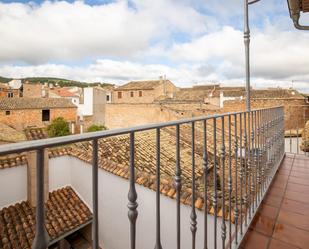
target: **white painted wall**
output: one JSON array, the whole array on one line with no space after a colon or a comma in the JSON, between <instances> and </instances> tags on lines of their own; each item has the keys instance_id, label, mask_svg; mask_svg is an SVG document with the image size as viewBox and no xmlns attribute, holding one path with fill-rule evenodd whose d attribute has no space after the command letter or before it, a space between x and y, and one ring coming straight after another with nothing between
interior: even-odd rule
<instances>
[{"instance_id":1,"label":"white painted wall","mask_svg":"<svg viewBox=\"0 0 309 249\"><path fill-rule=\"evenodd\" d=\"M25 165L21 165L23 166L14 167L0 170L0 209L1 209L15 203L26 200L27 198L27 166Z\"/></svg>"},{"instance_id":2,"label":"white painted wall","mask_svg":"<svg viewBox=\"0 0 309 249\"><path fill-rule=\"evenodd\" d=\"M93 89L92 87L88 87L83 89L84 93L84 100L83 104L78 104L78 115L81 116L89 116L93 115Z\"/></svg>"},{"instance_id":3,"label":"white painted wall","mask_svg":"<svg viewBox=\"0 0 309 249\"><path fill-rule=\"evenodd\" d=\"M239 97L225 97L223 92L220 92L220 108L223 108L224 106L224 102L230 100L234 100L238 99L242 100L243 99L242 95L239 99Z\"/></svg>"},{"instance_id":4,"label":"white painted wall","mask_svg":"<svg viewBox=\"0 0 309 249\"><path fill-rule=\"evenodd\" d=\"M128 202L127 193L128 195L129 181L99 169L99 215L100 237L100 245L105 249L112 249L129 248L129 223L127 215L128 210L127 206ZM155 243L155 192L142 186L136 185L136 189L138 194L138 211L139 213L137 223L137 248L142 249L153 248ZM49 160L51 169L55 164L60 169L59 165L70 167L71 173L71 182L69 183L79 194L84 201L91 207L92 205L92 177L91 165L76 158L65 156L63 157ZM161 195L161 228L162 246L165 248L176 248L176 201ZM181 205L182 217L181 215L182 233L181 240L183 248L191 248L190 215L191 209L189 206ZM197 248L203 248L203 213L197 209L197 220L198 224L197 237ZM214 217L209 215L208 218L209 246L213 245L213 233ZM221 218L218 221L218 246L220 246L221 226ZM58 170L53 173L56 178L56 172L61 173Z\"/></svg>"},{"instance_id":5,"label":"white painted wall","mask_svg":"<svg viewBox=\"0 0 309 249\"><path fill-rule=\"evenodd\" d=\"M50 159L49 162L49 191L52 191L63 187L69 185L71 185L72 180L71 177L71 168L70 164L65 164L63 161L62 157L55 157L57 158Z\"/></svg>"},{"instance_id":6,"label":"white painted wall","mask_svg":"<svg viewBox=\"0 0 309 249\"><path fill-rule=\"evenodd\" d=\"M120 177L114 175L103 170L99 170L99 210L100 244L103 249L116 249L129 248L130 241L128 213L128 199L129 181ZM49 159L49 190L51 191L68 185L72 186L89 207L91 208L92 204L92 172L91 165L73 157L67 156L60 157ZM136 188L138 195L138 211L139 213L137 221L137 249L153 249L155 242L155 200L156 196L154 191L136 184ZM21 166L0 170L0 208L2 208L27 199L27 166ZM165 248L176 248L176 201L161 195L161 228L162 246ZM181 236L182 248L191 248L191 242L190 219L191 207L183 205L181 205ZM203 248L203 213L197 209L197 216L198 228L197 233L196 248ZM212 248L213 242L213 232L214 220L213 216L208 215L209 248ZM221 219L218 219L218 245L220 248L221 238Z\"/></svg>"}]
</instances>

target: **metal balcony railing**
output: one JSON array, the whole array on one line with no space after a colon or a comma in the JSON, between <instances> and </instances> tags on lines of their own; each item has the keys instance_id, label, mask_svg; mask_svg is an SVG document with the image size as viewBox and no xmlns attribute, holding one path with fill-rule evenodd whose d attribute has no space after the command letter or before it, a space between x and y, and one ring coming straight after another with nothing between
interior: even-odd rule
<instances>
[{"instance_id":1,"label":"metal balcony railing","mask_svg":"<svg viewBox=\"0 0 309 249\"><path fill-rule=\"evenodd\" d=\"M161 243L160 188L160 171L161 167L160 156L161 143L160 136L162 129L171 128L175 129L175 144L176 160L174 177L176 193L175 213L176 217L175 230L177 234L174 247L181 249L181 229L186 224L181 224L181 195L183 181L181 159L181 143L183 139L181 132L183 127L190 130L191 137L189 137L192 149L191 174L192 172L191 183L192 197L191 204L190 227L192 234L192 248L196 247L197 218L195 205L197 194L204 197L204 225L199 227L203 228L204 248L237 248L250 225L253 217L259 206L284 155L284 115L283 106L265 109L253 110L249 112L238 112L201 117L123 129L118 129L56 138L4 145L0 146L0 155L37 150L37 191L36 226L36 233L32 248L39 249L47 248L49 242L45 232L44 199L44 150L52 147L66 145L86 141L92 141L92 166L93 216L92 232L93 240L93 248L99 248L98 205L98 167L99 157L98 153L99 139L105 140L109 137L127 134L129 135L129 152L130 158L128 165L130 173L128 195L128 215L130 226L130 244L127 248L136 249L136 236L136 222L138 218L138 198L135 179L136 170L135 159L135 146L136 132L155 130L156 134L156 240L154 247L158 249L165 246ZM214 224L213 231L207 230L209 199L214 209ZM197 167L201 167L203 171L202 188L197 189L195 172ZM197 165L195 159L198 145L202 148L203 164ZM212 163L213 184L208 181L208 167ZM222 215L218 215L218 208L221 207ZM208 189L213 189L210 195ZM210 240L209 235L215 236ZM197 141L199 137L201 141Z\"/></svg>"}]
</instances>

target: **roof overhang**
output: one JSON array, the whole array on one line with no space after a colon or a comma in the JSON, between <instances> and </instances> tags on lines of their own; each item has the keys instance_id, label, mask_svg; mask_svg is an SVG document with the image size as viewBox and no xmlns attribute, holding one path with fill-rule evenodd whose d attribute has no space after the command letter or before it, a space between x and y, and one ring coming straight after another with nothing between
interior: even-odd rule
<instances>
[{"instance_id":1,"label":"roof overhang","mask_svg":"<svg viewBox=\"0 0 309 249\"><path fill-rule=\"evenodd\" d=\"M300 24L299 21L301 12L309 12L309 0L287 0L290 14L290 16L293 21L295 27L300 30L309 30L309 26L305 26Z\"/></svg>"}]
</instances>

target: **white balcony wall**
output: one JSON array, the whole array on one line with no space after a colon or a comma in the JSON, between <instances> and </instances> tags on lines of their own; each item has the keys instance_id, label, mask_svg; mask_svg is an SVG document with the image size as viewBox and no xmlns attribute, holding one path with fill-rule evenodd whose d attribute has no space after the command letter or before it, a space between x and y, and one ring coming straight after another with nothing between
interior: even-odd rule
<instances>
[{"instance_id":1,"label":"white balcony wall","mask_svg":"<svg viewBox=\"0 0 309 249\"><path fill-rule=\"evenodd\" d=\"M128 248L130 244L129 222L127 214L128 210L127 206L128 202L127 196L129 188L129 181L100 169L99 172L99 208L100 244L103 249L111 249ZM92 170L91 165L73 157L64 156L50 160L50 177L51 181L50 186L57 188L65 185L66 180L68 185L71 185L91 209L92 203ZM154 248L155 242L155 226L156 222L155 203L155 192L142 186L136 185L136 189L138 194L138 213L137 226L137 249L143 249ZM176 201L161 195L161 230L162 246L165 248L176 248ZM190 206L181 205L181 240L183 248L191 248L190 214L191 210ZM196 248L203 248L203 213L197 209L197 219L198 225ZM209 249L213 244L214 233L213 235L214 219L210 214L208 217L208 227ZM218 247L221 243L221 219L218 219ZM71 175L66 178L62 175ZM70 172L68 174L68 167Z\"/></svg>"},{"instance_id":2,"label":"white balcony wall","mask_svg":"<svg viewBox=\"0 0 309 249\"><path fill-rule=\"evenodd\" d=\"M27 168L26 164L21 166L3 169L0 170L0 209L1 209L15 203L26 200L27 198Z\"/></svg>"}]
</instances>

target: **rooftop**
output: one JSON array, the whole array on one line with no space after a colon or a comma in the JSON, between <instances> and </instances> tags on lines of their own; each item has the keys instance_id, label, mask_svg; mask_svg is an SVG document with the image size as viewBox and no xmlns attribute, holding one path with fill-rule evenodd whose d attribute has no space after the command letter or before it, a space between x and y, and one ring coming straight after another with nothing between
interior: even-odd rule
<instances>
[{"instance_id":1,"label":"rooftop","mask_svg":"<svg viewBox=\"0 0 309 249\"><path fill-rule=\"evenodd\" d=\"M78 196L71 187L67 187L53 191L49 194L49 198L45 205L46 209L46 220L45 227L51 239L51 243L62 235L91 221L92 215L89 209L83 201ZM14 249L21 248L30 249L35 235L35 209L30 206L29 202L23 201L0 210L0 248L8 249L9 248Z\"/></svg>"},{"instance_id":2,"label":"rooftop","mask_svg":"<svg viewBox=\"0 0 309 249\"><path fill-rule=\"evenodd\" d=\"M164 79L160 80L155 80L137 81L132 81L119 87L115 89L116 91L119 90L152 90L162 84L163 84ZM167 80L165 80L169 82L171 81Z\"/></svg>"},{"instance_id":3,"label":"rooftop","mask_svg":"<svg viewBox=\"0 0 309 249\"><path fill-rule=\"evenodd\" d=\"M0 101L0 110L17 110L30 109L61 108L76 108L76 106L70 101L72 100L57 98L1 98Z\"/></svg>"}]
</instances>

